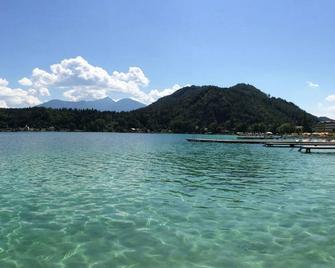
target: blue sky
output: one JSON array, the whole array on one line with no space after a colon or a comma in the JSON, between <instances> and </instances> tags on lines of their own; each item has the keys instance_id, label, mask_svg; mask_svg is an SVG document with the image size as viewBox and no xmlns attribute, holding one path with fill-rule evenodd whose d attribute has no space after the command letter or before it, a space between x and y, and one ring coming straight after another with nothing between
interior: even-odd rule
<instances>
[{"instance_id":1,"label":"blue sky","mask_svg":"<svg viewBox=\"0 0 335 268\"><path fill-rule=\"evenodd\" d=\"M148 103L187 84L230 86L242 82L249 83L274 96L281 97L293 102L310 112L319 115L335 116L335 77L334 73L335 51L335 1L319 0L272 1L248 0L233 1L211 0L201 1L181 0L159 1L71 0L44 1L40 0L0 0L0 105L10 107L20 107L54 98L79 100L105 97L119 98L129 96ZM57 70L51 71L50 66L55 64ZM25 82L17 82L25 76Z\"/></svg>"}]
</instances>

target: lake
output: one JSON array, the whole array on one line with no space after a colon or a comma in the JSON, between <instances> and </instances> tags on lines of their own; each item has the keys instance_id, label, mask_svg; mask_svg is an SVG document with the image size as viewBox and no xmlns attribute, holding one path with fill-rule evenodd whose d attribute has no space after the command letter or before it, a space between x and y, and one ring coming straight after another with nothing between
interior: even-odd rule
<instances>
[{"instance_id":1,"label":"lake","mask_svg":"<svg viewBox=\"0 0 335 268\"><path fill-rule=\"evenodd\" d=\"M146 267L306 267L335 267L335 154L325 153L304 154L288 148L266 148L260 145L193 143L185 142L186 137L206 137L197 135L89 133L22 133L0 133L0 267Z\"/></svg>"}]
</instances>

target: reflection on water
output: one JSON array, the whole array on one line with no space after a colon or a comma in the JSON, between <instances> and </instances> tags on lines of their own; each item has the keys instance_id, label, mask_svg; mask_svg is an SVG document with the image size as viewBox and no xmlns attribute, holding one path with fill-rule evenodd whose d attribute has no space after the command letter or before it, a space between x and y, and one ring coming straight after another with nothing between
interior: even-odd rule
<instances>
[{"instance_id":1,"label":"reflection on water","mask_svg":"<svg viewBox=\"0 0 335 268\"><path fill-rule=\"evenodd\" d=\"M0 133L0 267L263 267L335 267L335 199L335 175L334 154L302 154L290 149L265 148L257 145L193 143L185 142L186 135L119 134L101 133Z\"/></svg>"}]
</instances>

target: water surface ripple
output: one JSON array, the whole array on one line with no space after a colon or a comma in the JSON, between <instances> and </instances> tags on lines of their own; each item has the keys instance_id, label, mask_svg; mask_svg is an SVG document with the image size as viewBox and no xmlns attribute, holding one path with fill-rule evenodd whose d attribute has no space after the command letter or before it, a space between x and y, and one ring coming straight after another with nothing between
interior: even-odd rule
<instances>
[{"instance_id":1,"label":"water surface ripple","mask_svg":"<svg viewBox=\"0 0 335 268\"><path fill-rule=\"evenodd\" d=\"M184 140L190 135L118 134L105 133L0 133L0 267L168 267L335 267L335 154L304 154L288 149L265 148L258 145L188 143Z\"/></svg>"}]
</instances>

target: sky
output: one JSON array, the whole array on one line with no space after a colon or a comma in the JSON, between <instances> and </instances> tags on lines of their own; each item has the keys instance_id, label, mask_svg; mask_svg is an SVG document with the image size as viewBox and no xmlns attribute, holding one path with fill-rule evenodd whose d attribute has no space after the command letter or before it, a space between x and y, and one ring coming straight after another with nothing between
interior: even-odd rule
<instances>
[{"instance_id":1,"label":"sky","mask_svg":"<svg viewBox=\"0 0 335 268\"><path fill-rule=\"evenodd\" d=\"M37 0L0 0L0 107L28 107L54 98L77 101L102 98L108 96L114 99L130 97L148 104L187 85L214 85L226 87L239 83L250 83L268 94L291 101L307 111L319 116L323 115L335 118L335 1L331 0L228 0L147 0L143 1L111 0L57 0L53 1Z\"/></svg>"}]
</instances>

